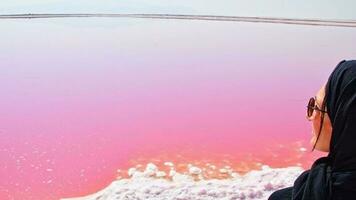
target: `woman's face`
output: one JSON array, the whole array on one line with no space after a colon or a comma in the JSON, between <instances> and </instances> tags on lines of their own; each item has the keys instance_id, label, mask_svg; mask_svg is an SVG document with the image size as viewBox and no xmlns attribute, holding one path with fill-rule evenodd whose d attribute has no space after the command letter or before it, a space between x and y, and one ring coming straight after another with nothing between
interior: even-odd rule
<instances>
[{"instance_id":1,"label":"woman's face","mask_svg":"<svg viewBox=\"0 0 356 200\"><path fill-rule=\"evenodd\" d=\"M317 150L325 152L329 152L330 143L332 131L332 126L330 120L330 119L327 113L324 113L324 118L322 127L319 138L315 147ZM321 122L321 116L323 113L317 110L314 110L312 116L306 118L311 122L312 126L312 137L310 141L311 146L312 145L313 147L315 143L318 136L319 131ZM320 88L316 95L316 104L320 110L322 105L322 104L325 94L325 84L324 86Z\"/></svg>"}]
</instances>

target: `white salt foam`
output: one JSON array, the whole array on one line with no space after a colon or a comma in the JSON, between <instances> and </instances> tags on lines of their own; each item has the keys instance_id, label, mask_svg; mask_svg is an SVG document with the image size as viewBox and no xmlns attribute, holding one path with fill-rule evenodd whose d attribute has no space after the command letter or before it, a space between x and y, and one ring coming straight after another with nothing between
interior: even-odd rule
<instances>
[{"instance_id":1,"label":"white salt foam","mask_svg":"<svg viewBox=\"0 0 356 200\"><path fill-rule=\"evenodd\" d=\"M106 188L96 193L89 196L77 198L73 198L70 200L214 200L247 200L251 199L258 200L265 200L274 191L286 187L292 186L295 180L304 170L300 167L273 168L263 165L261 170L253 170L244 175L241 175L235 172L231 173L233 178L223 179L219 180L215 179L195 181L193 176L199 175L201 169L191 165L187 173L179 173L172 169L168 175L173 179L171 180L161 178L167 174L159 170L154 164L150 163L146 167L145 171L142 172L132 167L128 172L131 178L117 180L113 182ZM230 170L223 171L223 173L230 173Z\"/></svg>"}]
</instances>

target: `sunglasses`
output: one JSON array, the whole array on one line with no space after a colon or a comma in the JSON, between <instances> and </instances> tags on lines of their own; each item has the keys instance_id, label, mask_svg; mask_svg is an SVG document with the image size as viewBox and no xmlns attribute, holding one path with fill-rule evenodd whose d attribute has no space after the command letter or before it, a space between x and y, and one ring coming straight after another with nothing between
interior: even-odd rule
<instances>
[{"instance_id":1,"label":"sunglasses","mask_svg":"<svg viewBox=\"0 0 356 200\"><path fill-rule=\"evenodd\" d=\"M307 108L307 116L310 117L313 115L314 110L320 111L320 112L324 113L328 112L327 111L320 109L316 104L316 97L311 97L308 103Z\"/></svg>"}]
</instances>

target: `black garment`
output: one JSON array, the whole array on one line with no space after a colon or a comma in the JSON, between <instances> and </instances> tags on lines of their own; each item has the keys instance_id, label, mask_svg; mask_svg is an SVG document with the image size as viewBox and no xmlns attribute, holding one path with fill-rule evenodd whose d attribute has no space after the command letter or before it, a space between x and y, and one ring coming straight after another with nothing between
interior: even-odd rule
<instances>
[{"instance_id":1,"label":"black garment","mask_svg":"<svg viewBox=\"0 0 356 200\"><path fill-rule=\"evenodd\" d=\"M285 196L288 200L289 191L292 190L292 192L290 200L356 200L356 60L347 61L343 60L337 65L327 81L325 88L325 96L324 103L332 125L332 134L330 144L330 150L328 156L317 159L309 170L304 171L295 181L292 188L277 191L270 196L271 200L277 200L278 196L282 200Z\"/></svg>"},{"instance_id":2,"label":"black garment","mask_svg":"<svg viewBox=\"0 0 356 200\"><path fill-rule=\"evenodd\" d=\"M288 188L281 189L276 191L272 193L268 199L269 200L291 200L292 196L292 191L293 187L286 187Z\"/></svg>"}]
</instances>

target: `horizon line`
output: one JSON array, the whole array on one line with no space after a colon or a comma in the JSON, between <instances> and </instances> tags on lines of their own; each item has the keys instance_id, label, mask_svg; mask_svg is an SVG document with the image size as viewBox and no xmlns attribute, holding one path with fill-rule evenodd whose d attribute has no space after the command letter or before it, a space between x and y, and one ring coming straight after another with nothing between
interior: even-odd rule
<instances>
[{"instance_id":1,"label":"horizon line","mask_svg":"<svg viewBox=\"0 0 356 200\"><path fill-rule=\"evenodd\" d=\"M167 19L190 20L219 21L244 22L267 23L288 24L301 25L324 26L349 27L356 27L356 20L346 20L318 19L304 18L306 19L298 18L292 18L270 17L252 17L234 16L212 15L198 15L176 14L126 14L114 13L110 14L98 13L86 13L79 14L72 13L64 14L35 14L30 13L26 14L0 14L0 19L32 19L55 18L73 18L90 17L117 18L137 18L160 19Z\"/></svg>"}]
</instances>

